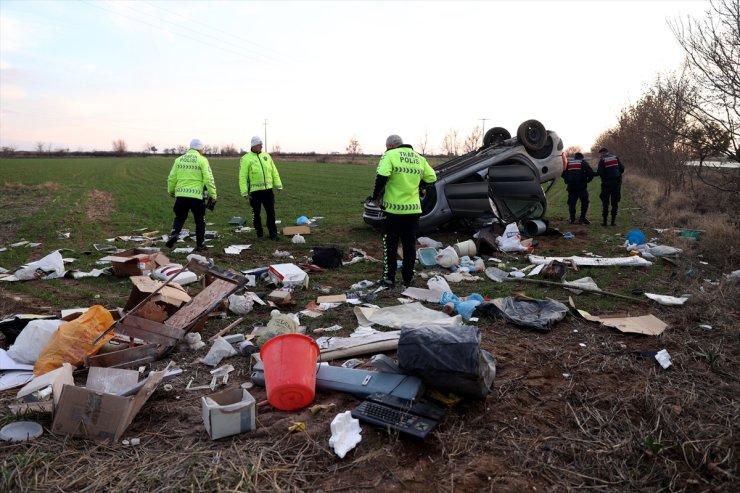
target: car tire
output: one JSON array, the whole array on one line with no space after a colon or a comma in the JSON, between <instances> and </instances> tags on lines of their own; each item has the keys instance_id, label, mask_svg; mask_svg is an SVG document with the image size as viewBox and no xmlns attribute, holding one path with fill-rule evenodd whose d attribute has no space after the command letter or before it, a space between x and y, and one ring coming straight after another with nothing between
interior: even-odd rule
<instances>
[{"instance_id":1,"label":"car tire","mask_svg":"<svg viewBox=\"0 0 740 493\"><path fill-rule=\"evenodd\" d=\"M529 151L536 151L541 149L546 144L547 138L547 132L544 126L539 121L532 119L524 122L520 125L517 131L517 137L520 143Z\"/></svg>"},{"instance_id":2,"label":"car tire","mask_svg":"<svg viewBox=\"0 0 740 493\"><path fill-rule=\"evenodd\" d=\"M494 127L486 131L483 139L483 143L484 147L488 147L500 144L503 141L511 138L510 132L506 129L502 127Z\"/></svg>"}]
</instances>

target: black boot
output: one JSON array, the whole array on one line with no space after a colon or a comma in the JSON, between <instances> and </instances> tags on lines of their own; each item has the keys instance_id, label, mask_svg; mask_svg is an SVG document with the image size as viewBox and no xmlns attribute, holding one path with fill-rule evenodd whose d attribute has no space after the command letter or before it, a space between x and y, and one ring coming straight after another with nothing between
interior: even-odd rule
<instances>
[{"instance_id":1,"label":"black boot","mask_svg":"<svg viewBox=\"0 0 740 493\"><path fill-rule=\"evenodd\" d=\"M603 226L607 226L607 217L605 216L603 216L601 225Z\"/></svg>"},{"instance_id":2,"label":"black boot","mask_svg":"<svg viewBox=\"0 0 740 493\"><path fill-rule=\"evenodd\" d=\"M616 216L612 216L611 220L611 224L612 226L616 226Z\"/></svg>"},{"instance_id":3,"label":"black boot","mask_svg":"<svg viewBox=\"0 0 740 493\"><path fill-rule=\"evenodd\" d=\"M575 217L571 217L570 220L570 224L576 224L576 220Z\"/></svg>"},{"instance_id":4,"label":"black boot","mask_svg":"<svg viewBox=\"0 0 740 493\"><path fill-rule=\"evenodd\" d=\"M583 215L580 219L580 224L582 224L586 225L590 224L590 221L584 216Z\"/></svg>"}]
</instances>

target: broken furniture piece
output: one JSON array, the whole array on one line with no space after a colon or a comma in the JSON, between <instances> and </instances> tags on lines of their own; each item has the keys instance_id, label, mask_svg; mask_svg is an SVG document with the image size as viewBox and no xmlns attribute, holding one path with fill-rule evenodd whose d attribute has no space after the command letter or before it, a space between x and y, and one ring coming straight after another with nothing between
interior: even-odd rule
<instances>
[{"instance_id":1,"label":"broken furniture piece","mask_svg":"<svg viewBox=\"0 0 740 493\"><path fill-rule=\"evenodd\" d=\"M147 308L147 303L155 296L173 295L173 291L168 291L169 283L177 274L173 276L148 294L145 298L124 314L113 327L116 333L145 341L143 346L136 346L114 352L87 358L87 367L102 366L117 368L128 368L159 359L170 350L188 333L206 320L209 314L219 306L223 300L247 284L247 278L240 274L232 271L223 271L212 265L207 265L191 259L184 268L204 275L207 286L189 301L171 314L160 312L159 316L165 315L161 320L152 320L143 316L154 311Z\"/></svg>"}]
</instances>

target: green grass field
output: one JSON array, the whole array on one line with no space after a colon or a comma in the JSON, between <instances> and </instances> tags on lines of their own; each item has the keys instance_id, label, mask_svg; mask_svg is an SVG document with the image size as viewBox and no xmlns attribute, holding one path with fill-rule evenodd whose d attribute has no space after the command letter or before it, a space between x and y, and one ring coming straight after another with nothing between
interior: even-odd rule
<instances>
[{"instance_id":1,"label":"green grass field","mask_svg":"<svg viewBox=\"0 0 740 493\"><path fill-rule=\"evenodd\" d=\"M0 221L4 234L0 244L24 240L43 243L38 248L16 248L0 253L0 266L10 270L60 248L72 249L63 256L78 259L68 267L86 271L96 267L95 261L105 255L94 250L93 245L117 236L135 234L140 227L167 233L171 226L173 201L166 192L166 180L173 161L170 157L134 158L6 159L0 160L0 182L4 188L0 211ZM224 235L211 243L214 247L210 253L217 265L241 270L282 262L271 255L275 249L290 251L296 262L307 260L314 246L337 246L343 249L358 248L377 258L382 258L380 235L363 223L361 201L372 192L375 167L367 164L326 164L311 162L277 162L284 186L276 199L276 212L282 226L294 225L298 216L323 217L304 244L292 244L287 238L279 243L255 243L254 233L236 233L227 223L234 216L246 217L251 226L251 211L246 200L238 194L238 159L210 159L219 195L216 210L207 214L208 229ZM572 255L590 251L604 256L625 254L620 246L623 240L614 234L629 229L631 202L627 196L622 200L619 228L603 228L597 224L600 211L597 182L590 186L592 226L578 228L576 242L554 238L542 240L544 248L536 248L535 253L542 255ZM105 277L100 279L58 280L49 282L64 285L63 289L49 290L44 283L4 283L8 288L46 301L53 306L69 304L72 300L59 299L69 295L79 304L86 299L105 301L106 292L120 300L130 288L126 280ZM340 292L361 279L379 279L382 267L378 264L362 263L316 276L318 282L334 285ZM636 286L628 272L620 269L601 269L591 274L602 287L627 294ZM560 181L548 193L549 203L548 216L556 227L569 231L565 189ZM510 295L513 285L498 285L486 282L459 286L460 296L478 292L489 297ZM472 232L454 229L425 235L449 245L469 239ZM563 298L562 289L530 285L525 287L529 296ZM586 307L610 310L616 306L615 298L587 297ZM250 242L253 248L237 256L223 255L223 246ZM526 257L522 255L500 254L510 265L526 266ZM115 241L115 246L122 248L134 247L132 242ZM171 261L184 261L184 255L170 254ZM71 232L70 239L59 239L60 232ZM656 271L647 271L640 276L654 276ZM185 227L192 230L194 226L190 218Z\"/></svg>"}]
</instances>

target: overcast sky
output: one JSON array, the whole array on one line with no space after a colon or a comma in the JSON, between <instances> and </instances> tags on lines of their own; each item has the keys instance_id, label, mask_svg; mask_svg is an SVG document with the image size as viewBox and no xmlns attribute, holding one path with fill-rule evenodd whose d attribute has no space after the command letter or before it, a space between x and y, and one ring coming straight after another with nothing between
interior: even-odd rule
<instances>
[{"instance_id":1,"label":"overcast sky","mask_svg":"<svg viewBox=\"0 0 740 493\"><path fill-rule=\"evenodd\" d=\"M684 56L667 23L687 16L704 17L709 1L630 0L610 1L315 1L145 1L129 2L0 0L0 145L30 150L40 141L55 148L111 150L113 139L123 139L134 152L151 143L160 148L187 145L194 136L211 145L248 148L251 135L267 133L267 151L277 144L285 152L343 152L354 135L366 153L382 153L386 136L395 132L416 148L426 133L429 151L438 151L445 134L454 129L464 138L478 125L507 127L513 134L520 123L533 117L562 136L566 146L579 145L587 150L601 132L614 124L621 108L636 100L660 72L678 69Z\"/></svg>"}]
</instances>

